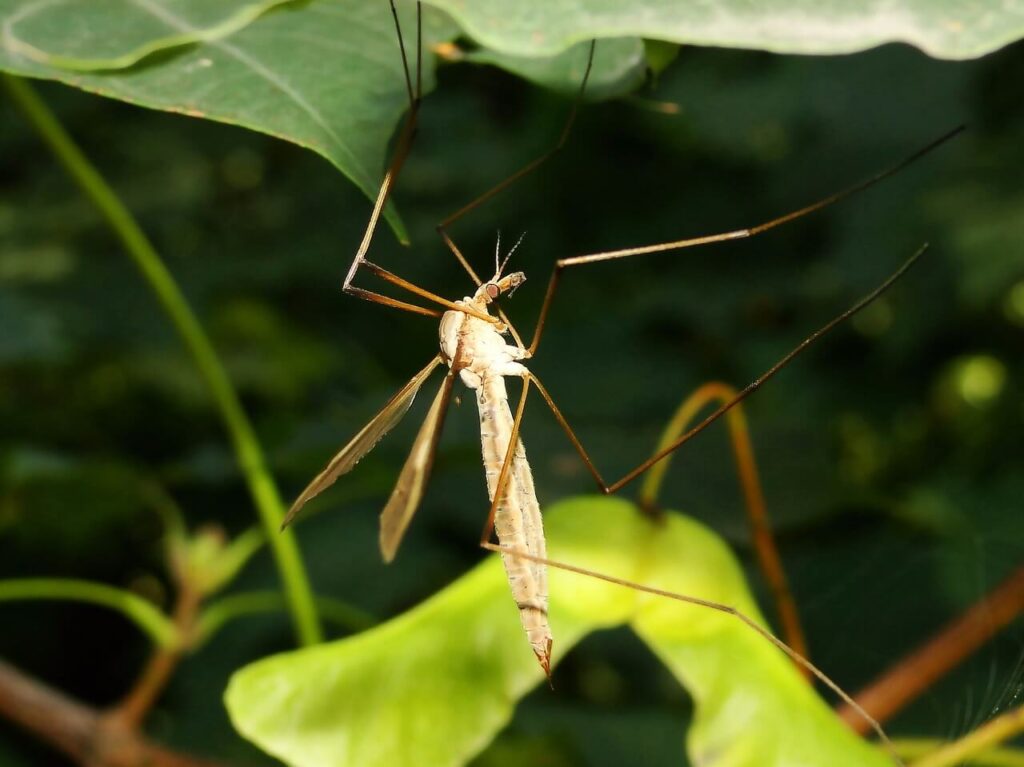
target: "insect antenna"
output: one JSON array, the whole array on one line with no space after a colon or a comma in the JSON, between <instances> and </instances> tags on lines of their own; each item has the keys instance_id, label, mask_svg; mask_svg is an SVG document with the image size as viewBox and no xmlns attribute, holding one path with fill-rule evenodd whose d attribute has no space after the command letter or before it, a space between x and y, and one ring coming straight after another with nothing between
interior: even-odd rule
<instances>
[{"instance_id":1,"label":"insect antenna","mask_svg":"<svg viewBox=\"0 0 1024 767\"><path fill-rule=\"evenodd\" d=\"M505 267L508 263L513 254L518 248L527 233L524 231L510 250L503 261L501 263L497 270L497 274L500 276L504 271Z\"/></svg>"}]
</instances>

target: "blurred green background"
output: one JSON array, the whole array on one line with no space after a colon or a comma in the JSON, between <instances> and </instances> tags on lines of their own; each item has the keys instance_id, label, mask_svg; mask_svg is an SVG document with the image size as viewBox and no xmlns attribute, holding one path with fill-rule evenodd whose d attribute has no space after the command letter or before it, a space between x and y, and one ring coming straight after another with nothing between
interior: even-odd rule
<instances>
[{"instance_id":1,"label":"blurred green background","mask_svg":"<svg viewBox=\"0 0 1024 767\"><path fill-rule=\"evenodd\" d=\"M531 278L506 306L520 329L531 328L554 258L750 226L858 181L962 122L969 131L913 167L862 196L753 240L578 269L567 273L534 367L607 476L615 479L646 455L677 402L706 379L744 384L884 277L926 240L929 254L888 296L801 358L749 402L749 416L772 517L817 663L852 692L992 587L1024 559L1022 349L1024 345L1024 46L1018 44L976 62L939 62L901 45L835 59L687 48L650 89L630 99L585 106L566 150L551 163L453 228L453 236L482 272L490 268L496 234L527 235L513 263ZM9 104L0 126L0 577L69 576L123 586L167 602L160 521L139 488L156 481L181 504L192 527L211 521L237 533L254 523L253 510L207 392L161 311L109 232ZM436 323L343 296L338 289L369 212L369 202L323 160L294 146L229 127L139 109L43 83L40 91L140 219L205 323L252 415L285 495L290 498L436 350ZM473 400L452 409L430 491L394 566L381 565L376 544L377 513L396 479L426 401L297 527L315 588L385 618L413 605L459 576L482 555L475 544L487 509ZM414 241L406 250L381 228L373 259L425 288L456 298L472 288L432 231L436 222L555 142L570 103L494 69L446 65L423 109L419 140L398 184L397 201ZM686 695L624 630L590 638L557 670L555 691L537 690L478 764L680 765L687 713ZM116 615L84 606L20 603L0 606L0 656L84 701L106 706L127 688L149 651L145 639ZM252 659L292 646L292 629L284 614L235 623L182 666L149 723L157 739L241 764L270 763L231 731L220 699L230 672ZM890 734L954 738L1024 696L1024 625L1019 621L890 724ZM706 520L751 562L751 548L723 427L683 448L662 494L667 505ZM537 399L523 428L542 503L593 490L574 452ZM0 721L0 764L61 764L51 753ZM242 574L236 588L277 588L275 570L264 550ZM675 116L650 108L654 99L678 104Z\"/></svg>"}]
</instances>

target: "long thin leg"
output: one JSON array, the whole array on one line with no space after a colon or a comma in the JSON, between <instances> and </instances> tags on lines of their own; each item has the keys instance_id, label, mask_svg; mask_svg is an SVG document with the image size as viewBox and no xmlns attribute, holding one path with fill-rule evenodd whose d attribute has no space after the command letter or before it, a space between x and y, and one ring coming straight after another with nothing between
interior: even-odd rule
<instances>
[{"instance_id":1,"label":"long thin leg","mask_svg":"<svg viewBox=\"0 0 1024 767\"><path fill-rule=\"evenodd\" d=\"M554 146L474 199L446 218L436 226L438 234L459 263L479 288L481 280L447 231L449 226L499 193L539 167L563 148L571 132L586 90L593 63L596 41L591 41L583 77L557 142ZM499 315L512 334L520 348L525 348L518 333L503 312L499 308Z\"/></svg>"},{"instance_id":2,"label":"long thin leg","mask_svg":"<svg viewBox=\"0 0 1024 767\"><path fill-rule=\"evenodd\" d=\"M799 209L754 226L730 231L658 244L588 254L558 260L554 265L529 349L530 354L535 353L540 341L554 296L563 271L571 267L635 256L677 250L714 243L749 238L780 226L831 205L868 188L891 176L938 147L964 130L964 126L959 126L936 139L899 162L861 182Z\"/></svg>"},{"instance_id":3,"label":"long thin leg","mask_svg":"<svg viewBox=\"0 0 1024 767\"><path fill-rule=\"evenodd\" d=\"M927 248L927 244L922 247L881 284L846 310L807 337L765 372L721 405L696 425L657 451L649 458L627 473L620 479L610 484L605 481L567 421L541 382L531 373L529 378L539 391L580 456L601 491L606 494L612 494L631 482L693 438L749 396L775 375L798 355L835 327L864 308L885 292L916 263Z\"/></svg>"},{"instance_id":4,"label":"long thin leg","mask_svg":"<svg viewBox=\"0 0 1024 767\"><path fill-rule=\"evenodd\" d=\"M458 304L417 286L401 277L369 261L364 259L362 265L369 271L385 281L403 288L415 294L426 298L451 310L460 311L478 318L493 322L495 318L487 313L478 311L468 306Z\"/></svg>"},{"instance_id":5,"label":"long thin leg","mask_svg":"<svg viewBox=\"0 0 1024 767\"><path fill-rule=\"evenodd\" d=\"M468 203L437 225L437 230L443 234L450 225L533 171L563 148L570 134L583 99L593 63L596 41L591 41L585 71L575 98L557 142L554 146Z\"/></svg>"},{"instance_id":6,"label":"long thin leg","mask_svg":"<svg viewBox=\"0 0 1024 767\"><path fill-rule=\"evenodd\" d=\"M482 281L470 264L461 251L440 223L436 228L443 241L458 262L470 277L474 284L478 287L482 284Z\"/></svg>"},{"instance_id":7,"label":"long thin leg","mask_svg":"<svg viewBox=\"0 0 1024 767\"><path fill-rule=\"evenodd\" d=\"M421 65L422 61L422 5L417 1L417 50L415 88L410 74L404 40L394 0L390 0L390 4L400 51L410 107L395 147L394 153L379 190L366 228L362 239L342 285L342 292L368 301L419 314L438 316L439 312L353 286L352 282L361 267L365 267L377 276L388 282L446 308L464 311L492 323L498 321L493 317L461 307L411 283L369 262L366 257L380 218L395 182L411 149L416 132L422 95Z\"/></svg>"},{"instance_id":8,"label":"long thin leg","mask_svg":"<svg viewBox=\"0 0 1024 767\"><path fill-rule=\"evenodd\" d=\"M741 406L737 405L725 416L758 562L765 579L769 585L787 644L804 657L809 657L805 635L767 517L767 508L759 476L746 418ZM727 403L739 394L732 386L722 382L710 382L700 387L685 400L673 416L660 439L656 452L671 444L689 425L698 413L711 402ZM660 487L671 460L671 455L651 468L646 475L638 497L638 503L643 508L655 510Z\"/></svg>"},{"instance_id":9,"label":"long thin leg","mask_svg":"<svg viewBox=\"0 0 1024 767\"><path fill-rule=\"evenodd\" d=\"M419 58L417 61L417 88L414 96L413 86L408 64L408 59L396 6L394 0L390 0L390 8L396 30L407 91L411 111L416 109L418 97L420 93L419 80ZM419 56L419 48L416 53Z\"/></svg>"},{"instance_id":10,"label":"long thin leg","mask_svg":"<svg viewBox=\"0 0 1024 767\"><path fill-rule=\"evenodd\" d=\"M836 683L809 660L772 634L751 618L732 606L694 596L681 594L648 586L558 561L536 556L524 551L483 541L480 546L488 550L500 553L510 553L523 559L650 594L711 609L734 617L771 643L819 680L847 705L858 713L871 727L899 766L903 764L892 743L879 723Z\"/></svg>"},{"instance_id":11,"label":"long thin leg","mask_svg":"<svg viewBox=\"0 0 1024 767\"><path fill-rule=\"evenodd\" d=\"M426 316L435 317L440 317L443 313L439 310L423 307L399 300L354 286L351 286L345 290L346 294L375 303Z\"/></svg>"}]
</instances>

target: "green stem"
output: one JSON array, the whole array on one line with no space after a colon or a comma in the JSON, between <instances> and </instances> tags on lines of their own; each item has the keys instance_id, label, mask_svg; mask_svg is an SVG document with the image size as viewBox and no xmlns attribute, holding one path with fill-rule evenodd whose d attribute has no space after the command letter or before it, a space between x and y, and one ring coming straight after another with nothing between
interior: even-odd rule
<instances>
[{"instance_id":1,"label":"green stem","mask_svg":"<svg viewBox=\"0 0 1024 767\"><path fill-rule=\"evenodd\" d=\"M268 591L257 591L229 595L211 603L203 609L198 619L196 631L197 645L207 641L227 623L236 618L257 613L276 612L284 607L284 599L278 592ZM320 614L325 620L335 624L349 632L355 632L367 629L377 622L373 616L336 599L317 596L316 601Z\"/></svg>"},{"instance_id":2,"label":"green stem","mask_svg":"<svg viewBox=\"0 0 1024 767\"><path fill-rule=\"evenodd\" d=\"M973 767L1024 767L1024 750L1003 747L984 750L968 758L963 764ZM919 762L915 761L935 752L948 745L949 741L931 738L901 738L893 741L894 746L898 754L913 767L918 767Z\"/></svg>"},{"instance_id":3,"label":"green stem","mask_svg":"<svg viewBox=\"0 0 1024 767\"><path fill-rule=\"evenodd\" d=\"M128 210L28 83L21 79L4 74L3 82L10 95L54 153L67 172L99 210L118 237L168 315L206 382L228 431L238 462L258 511L279 570L299 640L303 645L321 641L322 635L310 585L293 532L280 530L284 509L278 490L268 471L259 443L234 389L209 340L181 291L154 248Z\"/></svg>"},{"instance_id":4,"label":"green stem","mask_svg":"<svg viewBox=\"0 0 1024 767\"><path fill-rule=\"evenodd\" d=\"M119 611L151 637L157 645L167 648L175 646L180 639L178 631L172 620L159 611L153 604L128 591L93 582L71 579L9 579L0 581L0 601L35 600L69 600L93 604Z\"/></svg>"},{"instance_id":5,"label":"green stem","mask_svg":"<svg viewBox=\"0 0 1024 767\"><path fill-rule=\"evenodd\" d=\"M962 764L1017 765L1024 763L1024 754L1003 749L1004 755L1016 756L1017 761L1008 761L996 762L989 758L995 746L1024 731L1024 706L1019 706L994 718L955 741L942 743L935 749L913 763L912 767L955 767Z\"/></svg>"},{"instance_id":6,"label":"green stem","mask_svg":"<svg viewBox=\"0 0 1024 767\"><path fill-rule=\"evenodd\" d=\"M356 632L363 631L377 625L378 619L371 614L335 598L322 596L317 596L316 601L319 611L324 619L349 632Z\"/></svg>"}]
</instances>

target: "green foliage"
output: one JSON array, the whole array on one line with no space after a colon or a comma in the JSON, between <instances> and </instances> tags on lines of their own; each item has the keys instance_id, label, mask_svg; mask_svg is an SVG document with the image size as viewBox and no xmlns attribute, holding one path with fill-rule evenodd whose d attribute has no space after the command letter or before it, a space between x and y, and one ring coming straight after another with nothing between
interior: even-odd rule
<instances>
[{"instance_id":1,"label":"green foliage","mask_svg":"<svg viewBox=\"0 0 1024 767\"><path fill-rule=\"evenodd\" d=\"M962 59L983 55L1018 39L1024 32L1024 4L1019 0L964 3L957 0L869 0L852 4L841 0L749 3L742 0L721 0L712 4L664 0L624 3L617 0L584 0L567 5L536 0L517 3L513 14L502 0L484 0L468 3L457 0L427 0L448 12L467 33L488 47L522 55L549 55L581 41L593 38L636 36L684 44L748 48L784 53L821 54L849 53L889 42L907 42L938 58Z\"/></svg>"},{"instance_id":2,"label":"green foliage","mask_svg":"<svg viewBox=\"0 0 1024 767\"><path fill-rule=\"evenodd\" d=\"M243 734L291 766L316 767L341 764L456 767L476 755L511 718L513 706L544 677L524 638L500 561L495 556L403 616L351 638L260 660L236 673L225 696L234 724ZM589 632L628 623L693 697L696 709L686 746L693 763L715 767L771 767L807 763L885 767L891 759L854 736L815 694L786 656L734 617L699 605L685 604L555 569L550 574L550 610L557 662ZM550 557L653 587L718 601L756 618L756 609L738 564L724 542L699 523L674 513L654 524L627 501L589 496L552 505L546 513Z\"/></svg>"},{"instance_id":3,"label":"green foliage","mask_svg":"<svg viewBox=\"0 0 1024 767\"><path fill-rule=\"evenodd\" d=\"M268 11L291 3L295 0L264 0L254 3L176 4L172 7L146 6L122 1L86 3L65 0L61 2L19 4L6 19L5 48L10 52L52 68L86 72L129 68L156 54L187 46L217 42L243 29Z\"/></svg>"},{"instance_id":4,"label":"green foliage","mask_svg":"<svg viewBox=\"0 0 1024 767\"><path fill-rule=\"evenodd\" d=\"M5 0L0 5L5 34L0 54L0 68L15 74L56 79L86 90L151 108L167 110L250 128L306 146L326 157L368 195L375 193L389 133L408 103L388 3L363 0L338 6L320 2L280 7L224 40L224 7L199 0L163 6L121 2L37 4ZM424 23L424 45L451 38L455 29L440 13L430 13ZM139 50L154 51L136 65L103 72L81 71L116 65L120 57L131 63ZM433 56L426 56L423 77L427 90L432 86ZM199 34L207 24L216 34ZM324 62L330 62L330 77L325 77ZM235 3L241 13L251 6ZM406 27L415 27L406 14ZM97 67L82 66L91 59Z\"/></svg>"},{"instance_id":5,"label":"green foliage","mask_svg":"<svg viewBox=\"0 0 1024 767\"><path fill-rule=\"evenodd\" d=\"M220 591L233 580L253 555L264 544L264 538L258 530L252 529L230 542L226 541L222 531L214 528L200 530L193 536L177 543L171 550L171 562L180 580L189 582L201 595L206 596Z\"/></svg>"},{"instance_id":6,"label":"green foliage","mask_svg":"<svg viewBox=\"0 0 1024 767\"><path fill-rule=\"evenodd\" d=\"M573 96L577 94L587 65L591 43L585 42L576 45L564 52L553 56L532 57L498 52L492 49L482 48L470 52L464 57L470 62L497 66L539 85ZM608 98L632 92L643 83L646 71L646 62L644 48L640 39L623 39L604 40L600 45L600 55L595 55L587 86L586 95L588 99Z\"/></svg>"},{"instance_id":7,"label":"green foliage","mask_svg":"<svg viewBox=\"0 0 1024 767\"><path fill-rule=\"evenodd\" d=\"M172 646L180 640L174 624L149 602L133 593L92 582L67 579L39 579L14 579L0 580L0 602L23 600L45 601L52 600L76 601L99 606L118 611L149 635L155 645Z\"/></svg>"},{"instance_id":8,"label":"green foliage","mask_svg":"<svg viewBox=\"0 0 1024 767\"><path fill-rule=\"evenodd\" d=\"M19 75L49 78L135 104L238 125L285 139L322 154L369 196L374 194L388 136L407 100L387 4L381 0L358 0L341 4L271 0L211 4L198 0L141 5L124 0L36 2L0 0L0 20L3 24L0 69ZM574 43L608 39L598 60L590 95L609 97L627 92L643 82L643 38L674 43L751 48L790 53L841 54L892 41L909 41L936 57L967 58L993 51L1024 34L1024 2L938 3L932 0L874 1L869 6L808 2L799 8L771 3L719 2L713 9L663 0L625 5L615 0L590 0L567 7L541 2L517 5L513 14L502 0L468 3L434 0L445 13L427 12L424 23L424 87L432 89L435 59L431 47L456 37L459 28L484 47L465 56L466 60L496 65L534 82L570 92L579 79L581 48L566 52ZM405 233L391 209L386 214L401 238ZM405 12L410 51L415 26ZM322 63L330 61L330 76L325 78Z\"/></svg>"},{"instance_id":9,"label":"green foliage","mask_svg":"<svg viewBox=\"0 0 1024 767\"><path fill-rule=\"evenodd\" d=\"M819 664L849 690L866 681L998 581L1021 557L1020 332L1024 325L1024 119L1017 85L1024 77L1020 45L975 62L935 62L903 46L834 59L695 49L613 35L829 53L898 38L953 59L993 49L1020 35L1020 3L919 3L859 5L805 4L801 24L777 25L769 4L716 3L718 26L687 15L703 6L664 3L556 5L450 4L454 18L428 11L427 44L454 40L463 61L492 63L547 87L573 91L587 36L600 36L593 94L619 94L641 81L642 59L658 76L652 99L585 106L560 157L460 223L453 232L473 264L488 265L496 229L530 232L515 259L531 278L508 307L520 329L529 328L553 258L752 225L860 179L961 121L969 134L870 194L747 243L597 267L568 276L534 366L609 476L647 454L678 397L710 376L743 385L928 239L929 256L888 298L790 368L751 402L751 424L771 510ZM137 2L0 2L0 69L210 121L148 113L43 84L42 92L139 219L203 323L282 487L294 493L436 347L436 327L340 297L336 286L361 235L393 127L408 101L385 2L149 2L182 14L188 33L140 14ZM486 511L475 421L466 402L451 415L433 484L396 564L385 570L376 559L374 522L415 430L415 415L313 510L344 507L306 520L297 530L317 591L397 619L353 639L255 663L235 678L231 701L240 727L271 752L337 742L342 711L374 732L412 710L389 702L406 694L445 723L446 746L490 764L678 765L686 727L691 756L730 744L726 763L750 763L775 743L777 757L885 759L841 730L773 648L728 618L588 583L593 599L555 598L557 689L526 695L540 677L493 562L441 591L476 562L475 534ZM35 135L5 110L0 145L10 169L0 190L0 576L24 589L3 608L0 656L63 681L85 700L112 701L127 688L150 644L104 610L28 606L27 596L91 597L77 587L101 583L146 605L168 603L158 527L134 480L159 481L186 508L182 534L213 520L236 532L252 525L252 505L202 381L100 220L74 194ZM433 224L554 143L569 105L486 70L451 64L424 106L418 141L396 189L417 250L399 252L378 235L372 257L417 283L456 298L468 284L431 233ZM219 697L236 668L294 644L276 570L254 532L227 543L206 534L178 540L177 561L212 589L238 588L203 607L195 639L202 652L183 666L160 712L160 739L240 765L267 762L232 731ZM752 606L740 580L721 593L699 573L736 569L702 527L676 518L666 552L626 505L579 499L548 519L557 557L649 583L672 571L666 586ZM1019 626L893 723L893 734L956 735L1013 701L1019 677ZM667 490L751 559L727 448L711 431L675 461ZM589 480L541 406L531 401L523 431L543 503L579 493ZM366 613L321 597L316 611L343 633L371 622ZM359 196L316 158L213 120L241 125L317 151L359 184ZM2 733L0 762L43 764L30 745ZM255 680L280 682L287 706L237 694ZM683 682L697 706L691 724L685 698L664 670ZM628 620L633 634L583 631ZM437 657L475 635L487 646ZM782 733L821 731L820 741L788 742ZM434 86L435 55L426 54L426 86ZM741 704L760 714L741 732ZM380 749L404 747L392 729ZM404 664L424 677L388 675ZM352 673L330 679L331 663Z\"/></svg>"},{"instance_id":10,"label":"green foliage","mask_svg":"<svg viewBox=\"0 0 1024 767\"><path fill-rule=\"evenodd\" d=\"M236 459L246 480L256 509L270 540L295 620L297 637L305 644L322 639L305 568L291 533L278 534L284 513L282 502L274 481L266 467L261 447L236 392L209 339L176 281L141 228L125 205L26 81L5 75L2 82L10 96L39 133L64 169L102 216L145 281L178 334L218 409L235 452Z\"/></svg>"}]
</instances>

